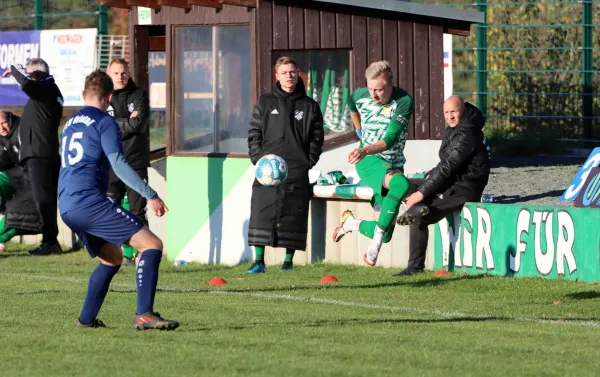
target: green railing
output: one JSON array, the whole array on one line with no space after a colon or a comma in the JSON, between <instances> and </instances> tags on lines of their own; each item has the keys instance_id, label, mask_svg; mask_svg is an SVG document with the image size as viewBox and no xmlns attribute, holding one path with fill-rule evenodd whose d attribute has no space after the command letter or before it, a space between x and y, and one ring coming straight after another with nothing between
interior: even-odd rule
<instances>
[{"instance_id":1,"label":"green railing","mask_svg":"<svg viewBox=\"0 0 600 377\"><path fill-rule=\"evenodd\" d=\"M453 1L425 1L416 2L449 6L467 10L478 10L485 13L487 24L474 26L470 37L453 37L453 59L454 93L462 95L469 101L478 105L487 116L487 132L489 136L498 136L506 138L522 138L533 137L546 140L571 140L584 141L587 146L600 139L600 70L600 1L594 0L568 1L488 1L465 3Z\"/></svg>"}]
</instances>

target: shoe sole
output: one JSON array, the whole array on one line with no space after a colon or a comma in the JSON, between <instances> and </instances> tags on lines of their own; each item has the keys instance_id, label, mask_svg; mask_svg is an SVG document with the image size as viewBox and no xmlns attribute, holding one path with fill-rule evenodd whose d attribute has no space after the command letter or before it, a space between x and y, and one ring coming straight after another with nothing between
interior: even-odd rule
<instances>
[{"instance_id":1,"label":"shoe sole","mask_svg":"<svg viewBox=\"0 0 600 377\"><path fill-rule=\"evenodd\" d=\"M398 217L397 222L398 225L405 226L412 225L419 216L419 218L425 216L429 213L429 210L427 206L422 206L424 207L421 207L418 214L417 215L413 215L409 214L406 212L402 215Z\"/></svg>"},{"instance_id":2,"label":"shoe sole","mask_svg":"<svg viewBox=\"0 0 600 377\"><path fill-rule=\"evenodd\" d=\"M179 327L179 323L169 323L165 322L163 323L156 323L158 324L151 326L153 327L144 327L144 325L138 324L137 323L134 325L134 329L142 331L143 330L164 330L169 331L177 329Z\"/></svg>"}]
</instances>

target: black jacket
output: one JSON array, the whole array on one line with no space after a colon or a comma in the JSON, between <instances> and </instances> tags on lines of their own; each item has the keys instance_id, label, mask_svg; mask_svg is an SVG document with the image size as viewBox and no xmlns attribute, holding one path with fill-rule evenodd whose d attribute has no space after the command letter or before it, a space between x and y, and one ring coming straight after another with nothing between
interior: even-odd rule
<instances>
[{"instance_id":1,"label":"black jacket","mask_svg":"<svg viewBox=\"0 0 600 377\"><path fill-rule=\"evenodd\" d=\"M249 226L249 245L271 246L305 250L308 219L308 206L312 192L307 173L319 160L324 139L323 118L318 104L306 95L304 84L300 78L294 93L287 93L277 84L273 91L260 97L252 114L251 125L248 135L249 154L254 165L264 154L275 154L283 158L288 166L288 177L283 184L273 187L262 186L255 178L251 204L251 216Z\"/></svg>"},{"instance_id":2,"label":"black jacket","mask_svg":"<svg viewBox=\"0 0 600 377\"><path fill-rule=\"evenodd\" d=\"M150 110L148 93L141 88L137 87L133 80L130 78L127 84L123 89L114 90L111 101L112 112L109 108L109 113L115 118L121 130L124 152L128 163L135 169L143 169L150 166L150 146L149 123ZM134 111L138 111L138 116L130 119L130 114Z\"/></svg>"},{"instance_id":3,"label":"black jacket","mask_svg":"<svg viewBox=\"0 0 600 377\"><path fill-rule=\"evenodd\" d=\"M480 110L468 102L465 105L465 110L459 123L455 128L447 127L444 136L439 152L440 161L436 167L429 172L429 178L424 181L418 189L426 198L452 188L463 194L472 201L479 201L482 193L488 182L490 170L490 151L482 131L485 124L485 120Z\"/></svg>"},{"instance_id":4,"label":"black jacket","mask_svg":"<svg viewBox=\"0 0 600 377\"><path fill-rule=\"evenodd\" d=\"M20 149L20 162L30 157L59 158L58 128L61 120L63 109L63 97L52 76L48 76L39 80L31 80L24 73L22 66L17 67L12 65L11 72L29 99L23 110L19 131L21 144Z\"/></svg>"},{"instance_id":5,"label":"black jacket","mask_svg":"<svg viewBox=\"0 0 600 377\"><path fill-rule=\"evenodd\" d=\"M43 223L32 195L31 184L23 169L19 163L19 128L20 118L7 111L6 115L10 130L6 137L0 136L0 171L4 171L10 180L15 192L13 196L5 198L7 200L6 209L6 227L11 228L24 229L32 233L41 232Z\"/></svg>"}]
</instances>

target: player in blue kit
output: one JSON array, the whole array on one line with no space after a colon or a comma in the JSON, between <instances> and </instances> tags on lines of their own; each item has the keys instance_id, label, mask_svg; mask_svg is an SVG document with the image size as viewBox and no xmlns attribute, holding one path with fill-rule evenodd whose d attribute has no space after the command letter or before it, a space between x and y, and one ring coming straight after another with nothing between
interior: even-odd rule
<instances>
[{"instance_id":1,"label":"player in blue kit","mask_svg":"<svg viewBox=\"0 0 600 377\"><path fill-rule=\"evenodd\" d=\"M91 257L100 259L100 263L90 276L88 288L81 313L75 326L97 328L106 326L96 318L108 290L111 280L118 271L123 259L121 245L126 242L141 253L136 273L137 301L137 311L132 323L135 329L162 329L171 330L180 326L177 321L163 319L153 308L163 247L162 241L155 235L133 214L106 197L110 167L123 182L146 198L150 209L158 216L162 216L168 209L156 193L125 161L119 127L113 118L106 112L113 89L112 79L105 73L97 69L86 78L83 96L85 106L66 123L61 138L61 166L59 182L59 208L62 219L78 236L86 247Z\"/></svg>"}]
</instances>

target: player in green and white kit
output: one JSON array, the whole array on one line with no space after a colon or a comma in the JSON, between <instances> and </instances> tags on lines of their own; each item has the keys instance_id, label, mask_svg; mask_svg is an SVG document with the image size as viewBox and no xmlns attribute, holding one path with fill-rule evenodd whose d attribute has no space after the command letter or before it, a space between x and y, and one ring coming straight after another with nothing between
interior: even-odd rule
<instances>
[{"instance_id":1,"label":"player in green and white kit","mask_svg":"<svg viewBox=\"0 0 600 377\"><path fill-rule=\"evenodd\" d=\"M408 124L413 111L413 99L405 90L393 86L393 73L387 60L371 63L366 71L367 87L359 88L353 92L348 103L353 121L360 139L360 147L349 153L348 162L356 165L356 169L361 181L372 188L375 193L370 203L374 208L377 204L381 207L378 221L367 221L354 218L352 212L348 210L343 213L341 223L334 232L333 238L336 243L347 233L357 231L373 240L364 256L365 263L374 267L382 243L388 243L392 236L395 220L401 203L409 191L410 184L407 178L403 175L405 158L403 153L408 131Z\"/></svg>"}]
</instances>

